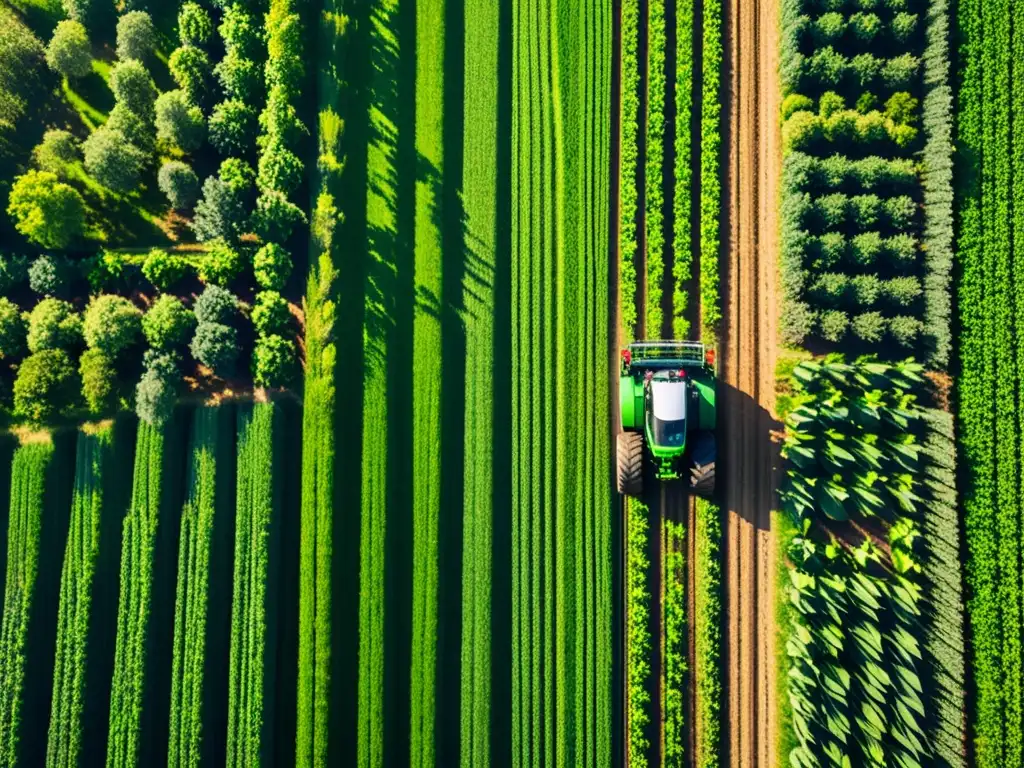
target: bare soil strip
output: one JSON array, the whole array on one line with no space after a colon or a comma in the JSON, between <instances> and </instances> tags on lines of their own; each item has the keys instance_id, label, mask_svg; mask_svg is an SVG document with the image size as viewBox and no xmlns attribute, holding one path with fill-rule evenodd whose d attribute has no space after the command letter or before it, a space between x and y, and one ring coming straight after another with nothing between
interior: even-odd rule
<instances>
[{"instance_id":1,"label":"bare soil strip","mask_svg":"<svg viewBox=\"0 0 1024 768\"><path fill-rule=\"evenodd\" d=\"M729 0L725 22L727 41L725 128L726 161L724 319L721 354L724 383L721 408L724 442L723 480L725 509L726 633L726 693L725 754L729 766L772 766L775 739L773 587L773 557L770 524L774 496L777 449L771 441L776 332L776 187L781 158L778 129L777 32L777 0Z\"/></svg>"}]
</instances>

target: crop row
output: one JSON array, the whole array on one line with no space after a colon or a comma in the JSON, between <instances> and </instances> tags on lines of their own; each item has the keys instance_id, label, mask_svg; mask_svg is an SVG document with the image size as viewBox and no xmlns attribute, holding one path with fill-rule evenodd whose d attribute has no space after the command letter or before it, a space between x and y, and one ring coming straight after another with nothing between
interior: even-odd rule
<instances>
[{"instance_id":1,"label":"crop row","mask_svg":"<svg viewBox=\"0 0 1024 768\"><path fill-rule=\"evenodd\" d=\"M236 507L229 669L226 762L227 768L243 768L260 765L266 749L267 712L272 712L275 692L266 686L268 664L274 664L276 631L268 616L273 616L272 568L276 570L275 535L280 526L281 478L266 468L276 466L281 454L274 444L281 439L280 412L274 403L258 403L249 408L238 407L238 423Z\"/></svg>"},{"instance_id":2,"label":"crop row","mask_svg":"<svg viewBox=\"0 0 1024 768\"><path fill-rule=\"evenodd\" d=\"M640 77L639 44L640 0L623 0L620 20L622 48L621 57L621 92L620 114L621 128L619 182L619 301L620 323L625 341L631 341L637 332L638 307L644 298L638 293L636 263L638 248L638 233L637 220L639 212L638 189L636 182L639 158Z\"/></svg>"},{"instance_id":3,"label":"crop row","mask_svg":"<svg viewBox=\"0 0 1024 768\"><path fill-rule=\"evenodd\" d=\"M959 247L962 275L958 297L961 321L960 436L965 464L964 521L967 548L966 581L969 591L976 704L973 734L976 760L979 767L1019 764L1024 754L1022 727L1022 642L1020 621L1010 615L1021 607L1020 448L1024 423L1015 388L1022 371L1021 354L1017 340L1024 286L1020 241L1024 226L1024 211L1018 179L1024 167L1024 139L1015 125L1024 113L1024 92L1013 66L1024 53L1024 11L1016 4L961 1L957 15L961 44L962 80L958 108L961 167L958 175Z\"/></svg>"},{"instance_id":4,"label":"crop row","mask_svg":"<svg viewBox=\"0 0 1024 768\"><path fill-rule=\"evenodd\" d=\"M694 59L693 43L694 23L694 0L677 0L675 13L676 62L674 84L675 114L675 143L674 186L672 220L673 244L673 337L677 339L691 339L691 333L689 316L690 298L689 294L693 262L692 202L693 198L692 183L695 175L693 169L693 141L692 130Z\"/></svg>"},{"instance_id":5,"label":"crop row","mask_svg":"<svg viewBox=\"0 0 1024 768\"><path fill-rule=\"evenodd\" d=\"M686 544L685 525L665 519L663 531L663 573L664 595L663 601L664 653L664 766L672 768L681 768L686 765L685 746L687 742L686 701L687 643L686 564L685 560Z\"/></svg>"},{"instance_id":6,"label":"crop row","mask_svg":"<svg viewBox=\"0 0 1024 768\"><path fill-rule=\"evenodd\" d=\"M644 184L644 215L646 258L645 330L648 338L661 338L663 323L662 301L664 274L664 251L666 246L664 234L664 190L663 167L665 151L666 51L666 35L665 0L648 0L647 5L647 100Z\"/></svg>"},{"instance_id":7,"label":"crop row","mask_svg":"<svg viewBox=\"0 0 1024 768\"><path fill-rule=\"evenodd\" d=\"M72 768L78 765L83 749L84 714L88 697L98 695L87 689L87 666L90 656L88 642L93 625L93 598L94 580L101 543L107 549L112 543L101 541L103 511L110 500L104 498L105 478L111 473L113 428L108 426L93 432L80 432L76 447L76 465L69 528L63 563L58 611L51 710L47 745L46 764L51 768ZM117 508L109 508L106 515L116 515ZM104 653L102 648L95 651L97 655Z\"/></svg>"},{"instance_id":8,"label":"crop row","mask_svg":"<svg viewBox=\"0 0 1024 768\"><path fill-rule=\"evenodd\" d=\"M40 567L40 542L48 468L55 452L52 441L26 443L15 451L11 471L11 490L7 537L7 556L2 621L0 625L0 763L13 766L26 759L26 750L34 748L30 740L25 745L21 730L24 724L31 725L31 720L25 718L24 703L27 656L34 655L30 634L37 592Z\"/></svg>"},{"instance_id":9,"label":"crop row","mask_svg":"<svg viewBox=\"0 0 1024 768\"><path fill-rule=\"evenodd\" d=\"M702 338L706 344L716 346L721 318L719 255L721 238L720 231L722 190L721 169L722 122L721 86L723 55L723 0L707 0L703 5L701 138L700 161L700 285Z\"/></svg>"},{"instance_id":10,"label":"crop row","mask_svg":"<svg viewBox=\"0 0 1024 768\"><path fill-rule=\"evenodd\" d=\"M647 505L632 499L627 502L627 518L625 539L626 555L626 609L627 749L629 766L648 766L649 735L652 679L651 659L652 649L650 571L650 535L648 518L650 513Z\"/></svg>"},{"instance_id":11,"label":"crop row","mask_svg":"<svg viewBox=\"0 0 1024 768\"><path fill-rule=\"evenodd\" d=\"M695 612L693 673L695 677L696 705L695 709L696 753L693 761L697 768L717 768L721 763L721 702L723 694L722 653L722 626L723 618L721 558L722 534L721 510L717 505L699 498L696 502L695 536Z\"/></svg>"}]
</instances>

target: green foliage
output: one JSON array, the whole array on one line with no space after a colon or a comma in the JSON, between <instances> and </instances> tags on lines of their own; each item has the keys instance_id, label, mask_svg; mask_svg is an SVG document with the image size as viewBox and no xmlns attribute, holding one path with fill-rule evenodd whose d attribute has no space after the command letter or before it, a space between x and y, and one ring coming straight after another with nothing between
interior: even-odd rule
<instances>
[{"instance_id":1,"label":"green foliage","mask_svg":"<svg viewBox=\"0 0 1024 768\"><path fill-rule=\"evenodd\" d=\"M210 92L210 83L212 76L212 67L205 51L194 46L186 45L175 49L169 57L168 64L172 76L179 87L185 94L190 103L201 106L206 102Z\"/></svg>"},{"instance_id":2,"label":"green foliage","mask_svg":"<svg viewBox=\"0 0 1024 768\"><path fill-rule=\"evenodd\" d=\"M838 310L828 310L821 313L818 318L818 330L822 338L833 343L838 343L845 337L849 326L849 318L846 312Z\"/></svg>"},{"instance_id":3,"label":"green foliage","mask_svg":"<svg viewBox=\"0 0 1024 768\"><path fill-rule=\"evenodd\" d=\"M177 369L176 358L166 354L148 358L148 363L140 380L136 387L136 414L144 424L157 426L162 425L171 417L177 397L177 389L180 376Z\"/></svg>"},{"instance_id":4,"label":"green foliage","mask_svg":"<svg viewBox=\"0 0 1024 768\"><path fill-rule=\"evenodd\" d=\"M82 396L90 413L98 415L106 413L117 407L119 395L118 378L113 359L99 348L85 350L79 361L79 373L82 384Z\"/></svg>"},{"instance_id":5,"label":"green foliage","mask_svg":"<svg viewBox=\"0 0 1024 768\"><path fill-rule=\"evenodd\" d=\"M193 310L198 323L215 323L228 324L237 318L238 308L238 298L225 289L216 285L207 285L196 301Z\"/></svg>"},{"instance_id":6,"label":"green foliage","mask_svg":"<svg viewBox=\"0 0 1024 768\"><path fill-rule=\"evenodd\" d=\"M222 155L243 154L250 148L256 136L257 124L257 114L251 106L239 100L229 100L217 104L214 108L208 124L210 142Z\"/></svg>"},{"instance_id":7,"label":"green foliage","mask_svg":"<svg viewBox=\"0 0 1024 768\"><path fill-rule=\"evenodd\" d=\"M29 351L33 353L57 348L68 349L79 347L83 339L81 318L70 303L54 298L45 298L32 309L28 319L29 329L27 339Z\"/></svg>"},{"instance_id":8,"label":"green foliage","mask_svg":"<svg viewBox=\"0 0 1024 768\"><path fill-rule=\"evenodd\" d=\"M288 196L297 189L302 180L303 162L280 141L273 141L265 145L259 159L257 183L261 189L274 190Z\"/></svg>"},{"instance_id":9,"label":"green foliage","mask_svg":"<svg viewBox=\"0 0 1024 768\"><path fill-rule=\"evenodd\" d=\"M263 133L256 141L261 147L269 141L279 141L288 147L294 149L299 140L309 132L299 118L296 108L291 101L292 95L282 86L276 86L269 90L265 109L260 113L259 122Z\"/></svg>"},{"instance_id":10,"label":"green foliage","mask_svg":"<svg viewBox=\"0 0 1024 768\"><path fill-rule=\"evenodd\" d=\"M156 32L149 14L141 10L127 11L119 17L116 30L116 45L118 58L124 60L131 59L146 61L153 52L156 42Z\"/></svg>"},{"instance_id":11,"label":"green foliage","mask_svg":"<svg viewBox=\"0 0 1024 768\"><path fill-rule=\"evenodd\" d=\"M69 415L77 404L80 387L80 381L72 361L64 349L46 348L28 356L19 366L13 389L15 415L35 425L48 423L57 417Z\"/></svg>"},{"instance_id":12,"label":"green foliage","mask_svg":"<svg viewBox=\"0 0 1024 768\"><path fill-rule=\"evenodd\" d=\"M291 317L286 300L277 291L264 291L256 295L256 301L252 311L252 321L257 333L261 335L278 334L284 332L291 321Z\"/></svg>"},{"instance_id":13,"label":"green foliage","mask_svg":"<svg viewBox=\"0 0 1024 768\"><path fill-rule=\"evenodd\" d=\"M172 207L179 210L186 210L194 204L198 196L199 190L199 183L198 178L190 166L184 162L173 160L168 160L163 163L158 174L158 186Z\"/></svg>"},{"instance_id":14,"label":"green foliage","mask_svg":"<svg viewBox=\"0 0 1024 768\"><path fill-rule=\"evenodd\" d=\"M226 376L233 374L239 353L237 331L232 327L213 322L201 322L197 327L189 348L194 358L203 365L209 368L217 375Z\"/></svg>"},{"instance_id":15,"label":"green foliage","mask_svg":"<svg viewBox=\"0 0 1024 768\"><path fill-rule=\"evenodd\" d=\"M84 323L84 337L88 347L99 349L112 359L116 358L135 344L141 338L141 329L142 311L127 298L110 294L92 297L85 312Z\"/></svg>"},{"instance_id":16,"label":"green foliage","mask_svg":"<svg viewBox=\"0 0 1024 768\"><path fill-rule=\"evenodd\" d=\"M185 152L193 152L201 146L206 134L206 124L201 110L191 102L184 90L172 90L161 94L156 100L155 106L157 138L167 142Z\"/></svg>"},{"instance_id":17,"label":"green foliage","mask_svg":"<svg viewBox=\"0 0 1024 768\"><path fill-rule=\"evenodd\" d=\"M663 337L662 286L664 279L664 180L663 176L665 129L665 68L666 50L665 9L663 0L653 0L648 4L647 33L647 69L648 73L645 156L644 160L645 206L643 216L646 246L646 272L645 329L650 337Z\"/></svg>"},{"instance_id":18,"label":"green foliage","mask_svg":"<svg viewBox=\"0 0 1024 768\"><path fill-rule=\"evenodd\" d=\"M214 73L227 96L231 99L238 100L249 104L258 102L262 96L261 70L256 61L243 55L236 50L230 50L214 68Z\"/></svg>"},{"instance_id":19,"label":"green foliage","mask_svg":"<svg viewBox=\"0 0 1024 768\"><path fill-rule=\"evenodd\" d=\"M7 295L16 290L26 282L28 277L28 259L27 255L7 252L8 253L0 253L0 295Z\"/></svg>"},{"instance_id":20,"label":"green foliage","mask_svg":"<svg viewBox=\"0 0 1024 768\"><path fill-rule=\"evenodd\" d=\"M213 23L207 11L198 3L189 1L182 4L178 14L178 26L179 38L182 45L200 46L207 42L213 33Z\"/></svg>"},{"instance_id":21,"label":"green foliage","mask_svg":"<svg viewBox=\"0 0 1024 768\"><path fill-rule=\"evenodd\" d=\"M694 644L695 648L694 675L696 682L696 718L702 725L697 734L695 764L699 768L719 768L721 757L721 703L723 699L722 650L723 595L721 555L722 537L721 511L718 506L699 497L696 502L695 552L696 590L694 597L695 613Z\"/></svg>"},{"instance_id":22,"label":"green foliage","mask_svg":"<svg viewBox=\"0 0 1024 768\"><path fill-rule=\"evenodd\" d=\"M154 140L155 136L152 122L148 117L144 119L127 107L124 102L118 102L112 109L103 128L123 135L127 140L150 155L155 147Z\"/></svg>"},{"instance_id":23,"label":"green foliage","mask_svg":"<svg viewBox=\"0 0 1024 768\"><path fill-rule=\"evenodd\" d=\"M77 21L71 20L58 21L46 50L46 60L51 69L68 78L80 78L92 72L92 61L91 46L84 26Z\"/></svg>"},{"instance_id":24,"label":"green foliage","mask_svg":"<svg viewBox=\"0 0 1024 768\"><path fill-rule=\"evenodd\" d=\"M293 382L298 372L295 342L278 334L260 335L254 348L252 364L254 380L257 386L274 388L286 386Z\"/></svg>"},{"instance_id":25,"label":"green foliage","mask_svg":"<svg viewBox=\"0 0 1024 768\"><path fill-rule=\"evenodd\" d=\"M225 287L241 273L244 267L244 263L241 255L237 249L233 247L223 239L219 238L207 243L207 250L198 263L198 272L200 280L205 283Z\"/></svg>"},{"instance_id":26,"label":"green foliage","mask_svg":"<svg viewBox=\"0 0 1024 768\"><path fill-rule=\"evenodd\" d=\"M55 174L44 171L31 170L15 179L10 191L7 211L14 221L16 230L30 240L46 248L65 248L81 235L85 220L85 203L78 191L59 180Z\"/></svg>"},{"instance_id":27,"label":"green foliage","mask_svg":"<svg viewBox=\"0 0 1024 768\"><path fill-rule=\"evenodd\" d=\"M292 259L288 251L282 246L276 243L268 243L257 250L253 258L253 269L256 282L262 289L280 291L284 286L292 270Z\"/></svg>"},{"instance_id":28,"label":"green foliage","mask_svg":"<svg viewBox=\"0 0 1024 768\"><path fill-rule=\"evenodd\" d=\"M44 254L33 261L27 272L29 285L33 291L42 295L63 298L67 296L74 277L72 268L66 258Z\"/></svg>"},{"instance_id":29,"label":"green foliage","mask_svg":"<svg viewBox=\"0 0 1024 768\"><path fill-rule=\"evenodd\" d=\"M665 582L663 603L664 617L664 692L663 696L664 726L664 765L668 768L682 768L685 764L685 746L688 740L685 705L687 699L686 680L688 647L686 626L687 622L686 581L686 530L683 524L665 519L663 529L664 564L663 569Z\"/></svg>"},{"instance_id":30,"label":"green foliage","mask_svg":"<svg viewBox=\"0 0 1024 768\"><path fill-rule=\"evenodd\" d=\"M650 563L648 556L650 541L648 517L649 507L631 498L627 503L626 564L626 636L627 736L628 763L632 766L647 766L649 744L646 732L651 716L649 709L651 705L650 689L652 685L650 659L652 645L651 628L651 596L648 584Z\"/></svg>"},{"instance_id":31,"label":"green foliage","mask_svg":"<svg viewBox=\"0 0 1024 768\"><path fill-rule=\"evenodd\" d=\"M261 54L262 38L262 32L260 20L242 4L236 3L231 3L224 10L218 30L229 53L234 53L251 58Z\"/></svg>"},{"instance_id":32,"label":"green foliage","mask_svg":"<svg viewBox=\"0 0 1024 768\"><path fill-rule=\"evenodd\" d=\"M157 299L142 318L142 331L149 345L158 350L169 350L179 347L184 347L190 339L196 325L195 315L176 296L165 294Z\"/></svg>"},{"instance_id":33,"label":"green foliage","mask_svg":"<svg viewBox=\"0 0 1024 768\"><path fill-rule=\"evenodd\" d=\"M26 338L27 330L25 321L18 307L8 299L0 296L0 359L9 362L18 358L23 355L26 348Z\"/></svg>"},{"instance_id":34,"label":"green foliage","mask_svg":"<svg viewBox=\"0 0 1024 768\"><path fill-rule=\"evenodd\" d=\"M53 173L65 180L69 174L71 165L80 159L79 143L76 138L68 131L57 129L50 129L45 132L41 142L33 151L34 161L41 170Z\"/></svg>"},{"instance_id":35,"label":"green foliage","mask_svg":"<svg viewBox=\"0 0 1024 768\"><path fill-rule=\"evenodd\" d=\"M704 6L702 48L703 52L700 167L701 171L700 238L700 280L702 340L713 345L717 343L722 311L719 289L721 278L719 266L720 237L721 177L720 159L721 149L721 76L723 56L723 5L721 0L709 0Z\"/></svg>"},{"instance_id":36,"label":"green foliage","mask_svg":"<svg viewBox=\"0 0 1024 768\"><path fill-rule=\"evenodd\" d=\"M141 149L130 142L123 133L103 126L97 129L82 143L86 170L96 181L113 190L125 194L136 191L146 166L150 163L151 157Z\"/></svg>"},{"instance_id":37,"label":"green foliage","mask_svg":"<svg viewBox=\"0 0 1024 768\"><path fill-rule=\"evenodd\" d=\"M306 216L298 206L288 200L286 196L279 192L271 190L263 190L256 202L256 209L253 215L253 225L256 232L263 240L282 242L286 241L296 227L306 223Z\"/></svg>"},{"instance_id":38,"label":"green foliage","mask_svg":"<svg viewBox=\"0 0 1024 768\"><path fill-rule=\"evenodd\" d=\"M291 94L295 94L301 86L305 70L303 59L303 45L304 35L302 21L298 13L294 12L290 2L270 2L270 10L265 19L267 50L267 61L265 67L266 82L269 90L277 85L284 88Z\"/></svg>"},{"instance_id":39,"label":"green foliage","mask_svg":"<svg viewBox=\"0 0 1024 768\"><path fill-rule=\"evenodd\" d=\"M622 131L619 176L622 180L619 204L619 254L618 275L620 295L620 322L625 342L631 341L639 330L637 324L639 297L637 289L636 256L638 245L637 223L638 207L638 191L633 180L637 178L638 155L640 71L638 46L640 13L638 0L625 0L622 4L620 24L622 45L620 118Z\"/></svg>"},{"instance_id":40,"label":"green foliage","mask_svg":"<svg viewBox=\"0 0 1024 768\"><path fill-rule=\"evenodd\" d=\"M138 59L127 59L116 63L111 70L109 76L109 86L119 104L123 104L131 111L137 115L146 119L151 119L157 94L157 90L149 73L146 68Z\"/></svg>"},{"instance_id":41,"label":"green foliage","mask_svg":"<svg viewBox=\"0 0 1024 768\"><path fill-rule=\"evenodd\" d=\"M169 253L161 249L155 248L148 253L142 266L143 276L159 290L165 291L185 277L188 271L189 265L185 258Z\"/></svg>"},{"instance_id":42,"label":"green foliage","mask_svg":"<svg viewBox=\"0 0 1024 768\"><path fill-rule=\"evenodd\" d=\"M220 238L233 240L245 230L248 218L242 194L215 176L210 176L203 183L203 194L195 208L195 215L191 225L198 239L203 242L214 240Z\"/></svg>"}]
</instances>

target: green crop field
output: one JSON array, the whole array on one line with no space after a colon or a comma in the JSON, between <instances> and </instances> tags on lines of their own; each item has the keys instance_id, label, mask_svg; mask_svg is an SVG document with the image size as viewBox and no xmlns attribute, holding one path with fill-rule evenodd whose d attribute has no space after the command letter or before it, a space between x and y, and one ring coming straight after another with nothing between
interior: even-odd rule
<instances>
[{"instance_id":1,"label":"green crop field","mask_svg":"<svg viewBox=\"0 0 1024 768\"><path fill-rule=\"evenodd\" d=\"M12 0L0 7L0 661L0 766L283 766L585 768L752 765L992 768L1024 764L1024 456L1024 86L1024 11L1015 0L792 0L731 4L716 0L125 0ZM703 343L701 381L664 391L694 392L663 419L656 390L689 379L698 361L661 357L620 396L620 344L659 339Z\"/></svg>"}]
</instances>

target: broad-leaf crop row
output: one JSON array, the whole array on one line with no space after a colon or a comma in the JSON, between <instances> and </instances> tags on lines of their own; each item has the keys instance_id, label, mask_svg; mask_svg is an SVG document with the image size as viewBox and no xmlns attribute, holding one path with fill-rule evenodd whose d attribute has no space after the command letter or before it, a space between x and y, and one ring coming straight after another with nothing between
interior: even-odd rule
<instances>
[{"instance_id":1,"label":"broad-leaf crop row","mask_svg":"<svg viewBox=\"0 0 1024 768\"><path fill-rule=\"evenodd\" d=\"M619 216L619 309L624 340L630 342L637 332L638 307L644 298L638 293L636 262L638 251L638 229L637 222L639 211L637 176L639 157L640 68L639 56L640 0L623 0L620 13L621 59L620 121Z\"/></svg>"},{"instance_id":2,"label":"broad-leaf crop row","mask_svg":"<svg viewBox=\"0 0 1024 768\"><path fill-rule=\"evenodd\" d=\"M685 561L686 545L686 530L684 525L666 519L663 527L664 643L664 765L668 768L681 768L686 765L685 746L687 742L687 724L685 715L687 658L687 642L686 565Z\"/></svg>"},{"instance_id":3,"label":"broad-leaf crop row","mask_svg":"<svg viewBox=\"0 0 1024 768\"><path fill-rule=\"evenodd\" d=\"M44 512L48 469L54 454L53 442L47 440L23 444L15 453L11 471L11 490L7 537L7 558L2 621L0 625L0 763L12 766L20 764L25 759L22 730L23 723L32 724L23 718L27 657L34 651L30 645L30 633L38 587L40 543Z\"/></svg>"},{"instance_id":4,"label":"broad-leaf crop row","mask_svg":"<svg viewBox=\"0 0 1024 768\"><path fill-rule=\"evenodd\" d=\"M645 768L649 763L648 751L650 744L648 729L651 719L651 699L652 677L651 661L652 647L650 573L650 552L649 507L637 500L631 499L626 502L627 507L625 540L626 554L625 588L626 592L626 662L627 752L629 765Z\"/></svg>"},{"instance_id":5,"label":"broad-leaf crop row","mask_svg":"<svg viewBox=\"0 0 1024 768\"><path fill-rule=\"evenodd\" d=\"M280 441L282 416L275 403L257 403L250 408L238 407L237 473L233 587L229 671L226 765L230 768L259 767L266 754L267 734L276 692L267 686L267 668L276 664L276 628L272 619L277 613L273 610L277 549L275 538L281 525L279 518L282 478L267 468L276 467L281 453L275 449L275 440Z\"/></svg>"},{"instance_id":6,"label":"broad-leaf crop row","mask_svg":"<svg viewBox=\"0 0 1024 768\"><path fill-rule=\"evenodd\" d=\"M666 48L665 0L647 0L647 47L646 152L644 178L644 216L646 255L645 329L648 338L661 338L663 323L662 301L664 274L664 252L665 248L664 223L665 211L663 165L665 152Z\"/></svg>"},{"instance_id":7,"label":"broad-leaf crop row","mask_svg":"<svg viewBox=\"0 0 1024 768\"><path fill-rule=\"evenodd\" d=\"M696 499L695 536L695 612L693 673L695 677L696 703L695 711L696 747L694 763L697 768L717 768L721 763L721 702L723 694L722 655L722 626L723 618L721 561L722 529L721 511L717 505L703 499Z\"/></svg>"},{"instance_id":8,"label":"broad-leaf crop row","mask_svg":"<svg viewBox=\"0 0 1024 768\"><path fill-rule=\"evenodd\" d=\"M957 16L960 27L962 78L958 110L961 166L958 194L962 274L959 295L961 325L960 432L965 462L964 518L968 556L966 570L971 620L976 695L975 756L979 767L1020 764L1024 750L1022 727L1022 644L1020 620L1013 618L1021 606L1020 447L1024 430L1024 410L1015 389L1024 366L1019 334L1024 294L1024 204L1020 182L1024 167L1024 147L1019 122L1024 116L1024 91L1015 65L1024 55L1024 9L1015 3L961 0Z\"/></svg>"},{"instance_id":9,"label":"broad-leaf crop row","mask_svg":"<svg viewBox=\"0 0 1024 768\"><path fill-rule=\"evenodd\" d=\"M700 283L702 340L707 344L716 347L722 313L719 288L721 279L719 267L721 205L722 186L721 177L722 108L721 99L721 86L723 55L723 0L706 0L703 7L701 137L700 163Z\"/></svg>"},{"instance_id":10,"label":"broad-leaf crop row","mask_svg":"<svg viewBox=\"0 0 1024 768\"><path fill-rule=\"evenodd\" d=\"M693 139L692 132L694 57L693 44L694 22L694 0L677 0L675 12L676 65L674 79L675 121L675 139L674 188L672 218L673 246L673 317L672 330L674 339L691 339L689 311L691 305L689 293L692 277L693 255L692 206L693 202L692 182L695 176L693 168Z\"/></svg>"}]
</instances>

